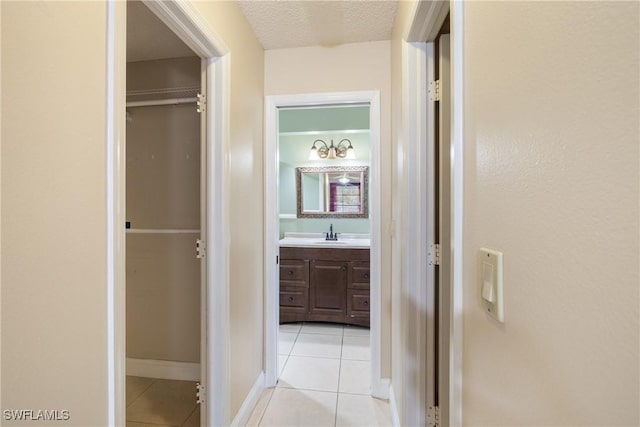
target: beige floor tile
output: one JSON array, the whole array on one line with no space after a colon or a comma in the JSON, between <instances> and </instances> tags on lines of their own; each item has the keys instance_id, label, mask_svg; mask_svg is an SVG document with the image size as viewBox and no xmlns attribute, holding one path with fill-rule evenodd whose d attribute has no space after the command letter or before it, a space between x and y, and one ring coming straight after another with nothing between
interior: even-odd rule
<instances>
[{"instance_id":1,"label":"beige floor tile","mask_svg":"<svg viewBox=\"0 0 640 427\"><path fill-rule=\"evenodd\" d=\"M392 425L389 405L387 401L376 399L369 396L350 394L339 394L338 397L336 427L360 426L371 427L386 427Z\"/></svg>"},{"instance_id":2,"label":"beige floor tile","mask_svg":"<svg viewBox=\"0 0 640 427\"><path fill-rule=\"evenodd\" d=\"M285 389L276 388L269 404L262 418L260 425L262 427L284 427L293 426L297 427L310 426L317 426L322 427L333 426L335 421L336 401L337 394L333 393L303 390Z\"/></svg>"},{"instance_id":3,"label":"beige floor tile","mask_svg":"<svg viewBox=\"0 0 640 427\"><path fill-rule=\"evenodd\" d=\"M292 333L296 333L296 334L300 331L302 324L303 323L286 323L288 324L283 324L279 325L279 328L280 332Z\"/></svg>"},{"instance_id":4,"label":"beige floor tile","mask_svg":"<svg viewBox=\"0 0 640 427\"><path fill-rule=\"evenodd\" d=\"M337 335L342 335L344 327L342 324L326 323L304 323L300 331L301 334L314 334Z\"/></svg>"},{"instance_id":5,"label":"beige floor tile","mask_svg":"<svg viewBox=\"0 0 640 427\"><path fill-rule=\"evenodd\" d=\"M370 340L369 336L345 336L343 338L342 359L357 360L370 360Z\"/></svg>"},{"instance_id":6,"label":"beige floor tile","mask_svg":"<svg viewBox=\"0 0 640 427\"><path fill-rule=\"evenodd\" d=\"M339 383L339 393L354 393L368 395L370 394L371 370L371 364L369 361L351 360L342 360L341 365Z\"/></svg>"},{"instance_id":7,"label":"beige floor tile","mask_svg":"<svg viewBox=\"0 0 640 427\"><path fill-rule=\"evenodd\" d=\"M282 373L286 365L287 360L289 356L285 355L279 355L278 358L278 375L279 377Z\"/></svg>"},{"instance_id":8,"label":"beige floor tile","mask_svg":"<svg viewBox=\"0 0 640 427\"><path fill-rule=\"evenodd\" d=\"M245 427L258 427L264 413L269 403L275 388L268 388L263 391Z\"/></svg>"},{"instance_id":9,"label":"beige floor tile","mask_svg":"<svg viewBox=\"0 0 640 427\"><path fill-rule=\"evenodd\" d=\"M368 328L358 326L350 325L345 325L343 335L346 336L369 336L370 334L370 329Z\"/></svg>"},{"instance_id":10,"label":"beige floor tile","mask_svg":"<svg viewBox=\"0 0 640 427\"><path fill-rule=\"evenodd\" d=\"M329 358L340 358L342 347L342 336L334 335L308 334L303 334L301 333L295 343L291 355L300 356L305 356Z\"/></svg>"},{"instance_id":11,"label":"beige floor tile","mask_svg":"<svg viewBox=\"0 0 640 427\"><path fill-rule=\"evenodd\" d=\"M181 426L193 412L197 405L195 398L195 382L187 381L177 381L158 379L137 399L127 408L127 421L155 424L174 426Z\"/></svg>"},{"instance_id":12,"label":"beige floor tile","mask_svg":"<svg viewBox=\"0 0 640 427\"><path fill-rule=\"evenodd\" d=\"M311 390L337 392L340 366L340 360L336 359L290 356L288 360L285 368L278 382L277 388L293 388Z\"/></svg>"},{"instance_id":13,"label":"beige floor tile","mask_svg":"<svg viewBox=\"0 0 640 427\"><path fill-rule=\"evenodd\" d=\"M171 426L166 426L155 424L140 423L136 422L131 422L127 421L126 423L126 427L173 427Z\"/></svg>"},{"instance_id":14,"label":"beige floor tile","mask_svg":"<svg viewBox=\"0 0 640 427\"><path fill-rule=\"evenodd\" d=\"M293 346L296 341L298 334L294 333L278 333L278 353L281 355L286 355L290 354Z\"/></svg>"},{"instance_id":15,"label":"beige floor tile","mask_svg":"<svg viewBox=\"0 0 640 427\"><path fill-rule=\"evenodd\" d=\"M199 404L196 408L184 423L181 427L199 427L200 425L200 407Z\"/></svg>"},{"instance_id":16,"label":"beige floor tile","mask_svg":"<svg viewBox=\"0 0 640 427\"><path fill-rule=\"evenodd\" d=\"M126 376L126 405L128 406L134 401L146 390L152 385L155 379L151 378L140 377L134 376Z\"/></svg>"}]
</instances>

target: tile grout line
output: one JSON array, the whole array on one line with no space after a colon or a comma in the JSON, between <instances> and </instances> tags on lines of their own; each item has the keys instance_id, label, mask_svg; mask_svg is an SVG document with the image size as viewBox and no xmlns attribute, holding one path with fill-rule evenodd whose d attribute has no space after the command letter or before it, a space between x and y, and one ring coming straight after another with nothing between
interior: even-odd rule
<instances>
[{"instance_id":1,"label":"tile grout line","mask_svg":"<svg viewBox=\"0 0 640 427\"><path fill-rule=\"evenodd\" d=\"M343 330L341 339L341 343L340 360L338 374L338 381L336 393L336 407L334 419L334 427L336 427L337 423L338 413L339 395L340 385L341 374L342 362L342 358L344 343L344 328Z\"/></svg>"},{"instance_id":2,"label":"tile grout line","mask_svg":"<svg viewBox=\"0 0 640 427\"><path fill-rule=\"evenodd\" d=\"M155 378L151 378L153 381L140 393L138 395L132 402L125 406L127 408L132 405L145 393L149 390L149 388L158 380ZM125 401L126 399L126 393L127 393L125 389ZM126 375L125 377L125 382L126 380ZM142 377L145 378L149 378L147 377ZM126 419L126 414L125 417Z\"/></svg>"},{"instance_id":3,"label":"tile grout line","mask_svg":"<svg viewBox=\"0 0 640 427\"><path fill-rule=\"evenodd\" d=\"M269 396L266 404L261 414L260 415L257 425L257 427L260 427L262 423L263 418L266 413L269 406L274 393L275 393L276 389L276 387L274 387Z\"/></svg>"}]
</instances>

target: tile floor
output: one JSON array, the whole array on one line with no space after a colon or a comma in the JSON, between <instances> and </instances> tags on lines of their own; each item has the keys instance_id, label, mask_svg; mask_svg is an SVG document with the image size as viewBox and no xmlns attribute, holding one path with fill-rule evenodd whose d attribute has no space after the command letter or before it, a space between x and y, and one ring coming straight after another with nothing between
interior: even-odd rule
<instances>
[{"instance_id":1,"label":"tile floor","mask_svg":"<svg viewBox=\"0 0 640 427\"><path fill-rule=\"evenodd\" d=\"M251 416L246 427L323 426L392 426L388 402L370 397L370 363L369 330L365 328L319 323L281 324L279 340L279 358L280 378L276 388L265 390Z\"/></svg>"},{"instance_id":2,"label":"tile floor","mask_svg":"<svg viewBox=\"0 0 640 427\"><path fill-rule=\"evenodd\" d=\"M126 377L126 427L196 427L200 425L200 409L196 401L196 382L158 379L130 376Z\"/></svg>"}]
</instances>

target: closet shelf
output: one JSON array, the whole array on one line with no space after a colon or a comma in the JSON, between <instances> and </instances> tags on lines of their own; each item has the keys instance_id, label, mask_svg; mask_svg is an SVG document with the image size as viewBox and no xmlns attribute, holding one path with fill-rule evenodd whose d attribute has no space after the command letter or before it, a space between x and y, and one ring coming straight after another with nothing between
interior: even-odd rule
<instances>
[{"instance_id":1,"label":"closet shelf","mask_svg":"<svg viewBox=\"0 0 640 427\"><path fill-rule=\"evenodd\" d=\"M126 234L199 234L201 230L197 229L141 229L131 228L126 230Z\"/></svg>"}]
</instances>

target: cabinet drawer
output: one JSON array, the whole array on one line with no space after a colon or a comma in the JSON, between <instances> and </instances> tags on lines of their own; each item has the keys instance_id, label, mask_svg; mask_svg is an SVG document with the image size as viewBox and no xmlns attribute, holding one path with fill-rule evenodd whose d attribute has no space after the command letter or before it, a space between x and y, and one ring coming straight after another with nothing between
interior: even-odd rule
<instances>
[{"instance_id":1,"label":"cabinet drawer","mask_svg":"<svg viewBox=\"0 0 640 427\"><path fill-rule=\"evenodd\" d=\"M283 307L299 308L304 309L306 308L308 299L308 293L306 289L302 289L293 287L281 287L279 295L280 302L280 306Z\"/></svg>"},{"instance_id":2,"label":"cabinet drawer","mask_svg":"<svg viewBox=\"0 0 640 427\"><path fill-rule=\"evenodd\" d=\"M308 261L302 260L280 260L280 281L294 281L307 282L308 278Z\"/></svg>"},{"instance_id":3,"label":"cabinet drawer","mask_svg":"<svg viewBox=\"0 0 640 427\"><path fill-rule=\"evenodd\" d=\"M370 297L369 293L360 293L352 291L349 291L349 299L351 311L359 311L368 313L370 309L369 307L370 303Z\"/></svg>"},{"instance_id":4,"label":"cabinet drawer","mask_svg":"<svg viewBox=\"0 0 640 427\"><path fill-rule=\"evenodd\" d=\"M349 288L354 289L369 289L370 279L370 268L368 262L359 262L355 261L355 262L350 263L350 271L351 275L349 283Z\"/></svg>"},{"instance_id":5,"label":"cabinet drawer","mask_svg":"<svg viewBox=\"0 0 640 427\"><path fill-rule=\"evenodd\" d=\"M349 289L347 292L347 309L346 322L368 327L370 323L370 296L368 291L356 290Z\"/></svg>"}]
</instances>

